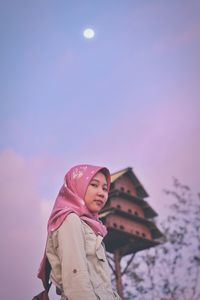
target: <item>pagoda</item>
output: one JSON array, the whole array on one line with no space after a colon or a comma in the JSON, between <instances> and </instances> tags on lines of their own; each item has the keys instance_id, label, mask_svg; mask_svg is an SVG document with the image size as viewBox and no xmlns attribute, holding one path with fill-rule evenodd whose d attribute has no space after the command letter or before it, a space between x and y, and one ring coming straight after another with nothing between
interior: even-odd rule
<instances>
[{"instance_id":1,"label":"pagoda","mask_svg":"<svg viewBox=\"0 0 200 300\"><path fill-rule=\"evenodd\" d=\"M157 214L145 199L149 196L141 183L136 176L131 167L129 167L111 175L111 185L108 200L106 204L99 214L102 221L108 229L108 233L104 239L104 241L107 252L114 254L114 258L115 268L114 272L116 277L116 283L118 292L123 300L123 288L121 278L121 272L120 261L123 256L131 254L134 256L136 252L155 246L159 244L163 235L154 223L154 218L157 217Z\"/></svg>"}]
</instances>

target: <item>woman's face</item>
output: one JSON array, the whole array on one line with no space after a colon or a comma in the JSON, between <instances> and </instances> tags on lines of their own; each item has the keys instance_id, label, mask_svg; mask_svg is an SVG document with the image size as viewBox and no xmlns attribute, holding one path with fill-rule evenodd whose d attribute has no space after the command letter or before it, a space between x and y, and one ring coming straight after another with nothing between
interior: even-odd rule
<instances>
[{"instance_id":1,"label":"woman's face","mask_svg":"<svg viewBox=\"0 0 200 300\"><path fill-rule=\"evenodd\" d=\"M87 188L85 196L85 203L89 211L93 213L97 213L98 212L102 209L106 202L108 198L108 187L105 175L103 173L99 172L91 179L91 180Z\"/></svg>"}]
</instances>

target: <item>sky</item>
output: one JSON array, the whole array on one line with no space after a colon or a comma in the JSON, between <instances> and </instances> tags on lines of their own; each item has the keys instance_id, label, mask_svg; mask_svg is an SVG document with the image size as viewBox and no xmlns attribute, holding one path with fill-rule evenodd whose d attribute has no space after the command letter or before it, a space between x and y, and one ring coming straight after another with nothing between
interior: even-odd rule
<instances>
[{"instance_id":1,"label":"sky","mask_svg":"<svg viewBox=\"0 0 200 300\"><path fill-rule=\"evenodd\" d=\"M163 188L172 188L172 176L177 177L182 183L190 186L195 193L199 192L200 170L200 91L200 17L200 1L170 0L166 1L152 0L117 0L87 1L70 0L50 1L0 0L0 135L0 195L1 199L0 220L3 238L0 265L4 278L0 285L2 299L7 300L14 296L16 300L29 299L42 288L36 275L44 249L46 234L46 223L54 201L67 170L75 164L86 163L107 166L112 172L131 167L149 194L148 203L158 212L158 219L164 217L167 205L167 199L163 192ZM92 27L96 34L94 39L88 40L84 38L82 32L86 27Z\"/></svg>"}]
</instances>

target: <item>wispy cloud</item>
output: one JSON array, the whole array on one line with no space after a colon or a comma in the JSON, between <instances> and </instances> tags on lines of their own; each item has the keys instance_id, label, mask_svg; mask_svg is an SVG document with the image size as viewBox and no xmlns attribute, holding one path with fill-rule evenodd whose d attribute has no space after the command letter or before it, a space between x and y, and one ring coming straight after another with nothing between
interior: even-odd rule
<instances>
[{"instance_id":1,"label":"wispy cloud","mask_svg":"<svg viewBox=\"0 0 200 300\"><path fill-rule=\"evenodd\" d=\"M1 201L0 218L2 234L1 259L0 265L4 280L0 282L2 299L8 300L14 296L9 293L15 292L15 298L16 300L29 299L39 288L39 283L36 278L36 274L45 244L46 232L46 224L53 202L43 198L38 185L38 181L39 171L37 174L37 170L42 169L42 161L40 158L40 168L36 163L39 159L34 160L26 158L12 150L6 150L0 153L0 195ZM47 175L48 174L47 161L46 164ZM12 291L9 290L12 285Z\"/></svg>"}]
</instances>

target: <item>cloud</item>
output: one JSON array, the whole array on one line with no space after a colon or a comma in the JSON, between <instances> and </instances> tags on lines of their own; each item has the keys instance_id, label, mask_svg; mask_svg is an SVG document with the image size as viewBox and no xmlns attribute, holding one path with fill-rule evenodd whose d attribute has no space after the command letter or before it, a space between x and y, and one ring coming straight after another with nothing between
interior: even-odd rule
<instances>
[{"instance_id":1,"label":"cloud","mask_svg":"<svg viewBox=\"0 0 200 300\"><path fill-rule=\"evenodd\" d=\"M46 199L43 199L40 204L40 210L42 218L42 219L47 220L48 220L48 218L50 215L53 205L54 201L50 201Z\"/></svg>"},{"instance_id":2,"label":"cloud","mask_svg":"<svg viewBox=\"0 0 200 300\"><path fill-rule=\"evenodd\" d=\"M5 300L9 300L14 297L16 300L29 299L41 288L39 282L36 278L36 274L45 244L46 228L46 223L52 202L47 200L42 200L38 190L38 181L36 169L40 169L33 162L33 160L25 158L12 150L6 150L0 153L0 199L1 197L0 219L2 232L1 259L0 265L4 280L0 282L1 298Z\"/></svg>"}]
</instances>

